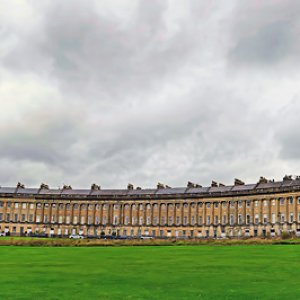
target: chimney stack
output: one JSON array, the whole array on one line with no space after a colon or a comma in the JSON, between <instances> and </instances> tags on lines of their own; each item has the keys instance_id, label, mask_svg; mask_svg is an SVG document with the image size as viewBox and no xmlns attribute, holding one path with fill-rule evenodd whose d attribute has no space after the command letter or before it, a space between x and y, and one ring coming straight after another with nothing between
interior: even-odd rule
<instances>
[{"instance_id":1,"label":"chimney stack","mask_svg":"<svg viewBox=\"0 0 300 300\"><path fill-rule=\"evenodd\" d=\"M217 187L218 185L216 181L212 181L211 186L212 187Z\"/></svg>"},{"instance_id":2,"label":"chimney stack","mask_svg":"<svg viewBox=\"0 0 300 300\"><path fill-rule=\"evenodd\" d=\"M157 185L157 189L164 189L165 187L165 185L161 183L158 183Z\"/></svg>"},{"instance_id":3,"label":"chimney stack","mask_svg":"<svg viewBox=\"0 0 300 300\"><path fill-rule=\"evenodd\" d=\"M91 185L91 190L96 191L96 190L100 190L102 188L100 186L94 183Z\"/></svg>"},{"instance_id":4,"label":"chimney stack","mask_svg":"<svg viewBox=\"0 0 300 300\"><path fill-rule=\"evenodd\" d=\"M133 190L134 188L133 184L129 183L128 182L127 189L129 190Z\"/></svg>"},{"instance_id":5,"label":"chimney stack","mask_svg":"<svg viewBox=\"0 0 300 300\"><path fill-rule=\"evenodd\" d=\"M235 186L240 185L244 185L245 183L239 179L235 178L234 183Z\"/></svg>"}]
</instances>

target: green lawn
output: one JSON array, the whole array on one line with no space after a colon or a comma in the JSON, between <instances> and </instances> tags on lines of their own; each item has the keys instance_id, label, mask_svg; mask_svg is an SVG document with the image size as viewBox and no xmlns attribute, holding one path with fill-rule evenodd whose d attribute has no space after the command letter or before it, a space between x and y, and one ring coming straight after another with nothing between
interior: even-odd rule
<instances>
[{"instance_id":1,"label":"green lawn","mask_svg":"<svg viewBox=\"0 0 300 300\"><path fill-rule=\"evenodd\" d=\"M220 246L124 247L15 247L0 247L0 299L140 299L300 299L300 245L261 245L259 246Z\"/></svg>"}]
</instances>

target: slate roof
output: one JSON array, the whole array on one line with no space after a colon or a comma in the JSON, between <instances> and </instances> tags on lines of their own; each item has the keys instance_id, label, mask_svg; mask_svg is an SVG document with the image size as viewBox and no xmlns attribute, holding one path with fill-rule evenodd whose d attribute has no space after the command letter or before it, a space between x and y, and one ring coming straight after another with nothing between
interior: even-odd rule
<instances>
[{"instance_id":1,"label":"slate roof","mask_svg":"<svg viewBox=\"0 0 300 300\"><path fill-rule=\"evenodd\" d=\"M172 188L168 187L164 188L148 189L84 189L60 188L54 189L42 188L12 187L0 187L0 195L9 197L20 196L24 195L38 197L47 197L56 198L60 197L65 198L106 198L131 198L129 197L138 198L148 197L152 198L169 197L167 198L178 197L205 197L228 196L239 194L252 194L271 193L285 191L300 191L300 178L298 177L292 180L291 179L280 181L270 181L264 180L254 184L220 186L204 187L178 187Z\"/></svg>"}]
</instances>

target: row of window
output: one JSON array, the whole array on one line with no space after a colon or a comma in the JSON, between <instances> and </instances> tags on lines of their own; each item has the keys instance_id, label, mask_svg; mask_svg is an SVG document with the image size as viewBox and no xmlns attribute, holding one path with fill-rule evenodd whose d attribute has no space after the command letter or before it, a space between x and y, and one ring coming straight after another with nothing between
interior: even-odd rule
<instances>
[{"instance_id":1,"label":"row of window","mask_svg":"<svg viewBox=\"0 0 300 300\"><path fill-rule=\"evenodd\" d=\"M54 223L56 222L61 223L65 223L69 224L71 221L71 216L58 216L58 221L55 215L51 216L50 220L48 219L48 215L44 215L42 220L41 215L37 214L35 222L40 223L40 222L47 223L49 222ZM33 214L29 214L28 219L25 214L21 214L19 220L19 214L13 214L12 216L8 213L5 218L5 221L24 222L34 222L34 218ZM275 223L276 221L283 222L287 221L290 222L295 222L294 213L290 213L287 220L284 213L279 214L277 221L275 213L271 213L271 223ZM174 221L172 216L169 216L168 220L162 215L160 224L165 225L174 225ZM219 216L215 216L213 221L211 216L206 216L206 225L215 224L219 224ZM138 221L136 217L131 217L131 225L143 225L144 219L143 217L140 217ZM235 225L235 215L230 213L229 220L229 225ZM113 225L119 225L120 221L119 216L113 216ZM237 224L243 224L244 222L243 217L240 213L237 220ZM259 224L260 220L259 214L255 214L254 219L254 224ZM263 214L262 218L262 222L265 223L269 222L267 214ZM175 225L181 225L181 217L177 216L175 220ZM129 216L125 216L124 225L130 225L130 220ZM245 223L247 224L251 223L251 216L247 213ZM223 215L221 221L222 225L227 223L227 215ZM72 223L77 224L79 220L79 216L73 216ZM80 223L85 225L86 221L86 217L81 215L80 219ZM184 215L183 220L183 225L188 225L188 217ZM194 226L196 221L195 216L191 216L191 220L190 224ZM88 216L87 221L88 224L93 224L93 220L92 216ZM147 226L151 224L151 217L148 216L145 221ZM153 225L158 225L158 217L153 217ZM95 218L95 225L100 224L100 219L97 215ZM103 216L102 220L102 224L105 225L107 224L107 217ZM199 216L198 224L201 225L203 224L203 217ZM3 213L0 213L0 221L3 221ZM298 213L298 220L300 223L300 213Z\"/></svg>"},{"instance_id":2,"label":"row of window","mask_svg":"<svg viewBox=\"0 0 300 300\"><path fill-rule=\"evenodd\" d=\"M98 211L100 208L100 204L80 204L75 203L73 206L74 211L78 209L85 210L86 206L90 211L95 207ZM13 206L17 209L20 205L22 209L26 209L28 204L30 209L34 209L34 203L29 203L21 202L23 203L13 202L7 202L7 207L9 208ZM281 205L285 205L287 199L289 204L294 204L294 198L292 197L286 198L288 199L282 198L279 199ZM212 204L216 208L220 207L218 202L213 203L209 202L205 203L200 202L197 207L202 207L204 203L208 209ZM229 201L230 207L234 208L236 203L240 209L245 201L238 200L240 201ZM135 209L137 208L137 205L140 210L144 210L144 204L132 204L130 208ZM249 208L251 207L251 200L246 200L246 207ZM269 200L263 200L263 206L268 206L270 202ZM118 210L121 206L118 204L113 204L113 209ZM59 203L58 205L59 209L64 209L64 203ZM271 205L274 206L276 205L276 199L271 200ZM70 210L71 204L67 203L65 206L67 210ZM36 206L38 209L42 208L42 203L37 203ZM151 204L147 203L145 206L146 209L151 209ZM130 207L129 203L124 205L125 210L128 210ZM50 204L48 203L44 203L44 207L45 209L49 208ZM52 202L51 207L56 209L57 204ZM177 209L182 208L180 203L175 204ZM259 201L255 200L253 205L258 206L259 205ZM161 209L165 209L167 205L163 203L161 205ZM154 210L158 208L158 204L154 203L153 206ZM228 202L222 202L222 207L226 207ZM184 203L183 208L188 209L188 203ZM108 204L103 204L103 209L108 209ZM4 202L0 200L0 208L4 206ZM191 203L189 207L193 208L195 207L195 203ZM173 208L173 204L168 204L168 208ZM300 197L297 198L297 203L300 204Z\"/></svg>"}]
</instances>

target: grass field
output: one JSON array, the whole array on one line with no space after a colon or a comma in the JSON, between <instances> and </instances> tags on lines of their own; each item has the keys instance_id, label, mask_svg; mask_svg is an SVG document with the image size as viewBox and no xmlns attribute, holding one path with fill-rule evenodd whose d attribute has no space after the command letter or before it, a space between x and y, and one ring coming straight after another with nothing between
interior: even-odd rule
<instances>
[{"instance_id":1,"label":"grass field","mask_svg":"<svg viewBox=\"0 0 300 300\"><path fill-rule=\"evenodd\" d=\"M0 299L142 299L300 299L300 245L258 245L256 246L197 246L157 247L153 246L135 247L22 247L4 246L0 247Z\"/></svg>"}]
</instances>

